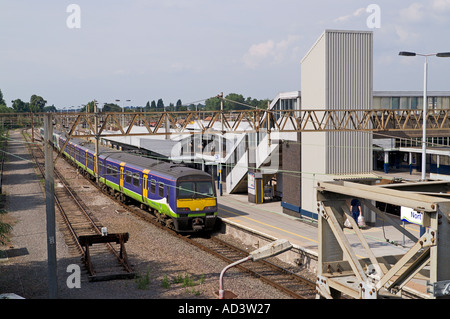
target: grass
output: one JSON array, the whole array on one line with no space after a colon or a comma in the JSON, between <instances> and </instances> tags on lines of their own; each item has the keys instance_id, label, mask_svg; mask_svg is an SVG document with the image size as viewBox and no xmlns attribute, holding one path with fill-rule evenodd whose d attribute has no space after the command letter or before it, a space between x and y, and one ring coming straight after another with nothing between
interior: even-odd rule
<instances>
[{"instance_id":1,"label":"grass","mask_svg":"<svg viewBox=\"0 0 450 319\"><path fill-rule=\"evenodd\" d=\"M170 288L172 284L174 285L181 284L181 287L184 288L187 293L191 293L197 296L201 294L202 293L198 290L193 287L195 287L204 283L205 282L205 278L204 274L201 275L199 279L196 279L188 273L183 274L185 275L179 274L171 279L166 275L164 275L162 282L162 286L166 289Z\"/></svg>"},{"instance_id":2,"label":"grass","mask_svg":"<svg viewBox=\"0 0 450 319\"><path fill-rule=\"evenodd\" d=\"M148 267L146 273L144 276L142 276L138 275L135 279L136 284L138 289L145 290L149 288L150 282L150 275L149 277L150 271Z\"/></svg>"}]
</instances>

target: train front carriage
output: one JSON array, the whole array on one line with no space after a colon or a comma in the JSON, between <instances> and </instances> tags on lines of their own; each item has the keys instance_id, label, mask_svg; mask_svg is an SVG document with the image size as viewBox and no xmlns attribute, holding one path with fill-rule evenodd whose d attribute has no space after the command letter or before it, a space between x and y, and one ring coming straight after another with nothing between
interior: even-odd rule
<instances>
[{"instance_id":1,"label":"train front carriage","mask_svg":"<svg viewBox=\"0 0 450 319\"><path fill-rule=\"evenodd\" d=\"M210 176L206 174L199 174L191 173L190 175L182 176L177 179L176 194L176 211L179 215L176 221L176 225L177 229L184 230L182 229L197 231L204 230L208 231L213 229L214 227L217 216L217 205L215 189Z\"/></svg>"}]
</instances>

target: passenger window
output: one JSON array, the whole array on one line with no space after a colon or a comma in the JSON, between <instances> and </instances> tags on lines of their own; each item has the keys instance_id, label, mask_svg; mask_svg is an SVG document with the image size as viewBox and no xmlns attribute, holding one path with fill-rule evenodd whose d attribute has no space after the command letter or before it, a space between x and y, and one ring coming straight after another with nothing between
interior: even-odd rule
<instances>
[{"instance_id":1,"label":"passenger window","mask_svg":"<svg viewBox=\"0 0 450 319\"><path fill-rule=\"evenodd\" d=\"M133 176L133 185L137 187L139 187L140 181L140 177L138 173L134 173Z\"/></svg>"},{"instance_id":2,"label":"passenger window","mask_svg":"<svg viewBox=\"0 0 450 319\"><path fill-rule=\"evenodd\" d=\"M126 183L131 184L132 182L132 175L130 171L126 171L126 175L125 180Z\"/></svg>"},{"instance_id":3,"label":"passenger window","mask_svg":"<svg viewBox=\"0 0 450 319\"><path fill-rule=\"evenodd\" d=\"M156 193L156 181L153 179L151 180L150 191L153 195L154 194Z\"/></svg>"},{"instance_id":4,"label":"passenger window","mask_svg":"<svg viewBox=\"0 0 450 319\"><path fill-rule=\"evenodd\" d=\"M116 167L112 167L112 173L114 178L118 178L118 171Z\"/></svg>"},{"instance_id":5,"label":"passenger window","mask_svg":"<svg viewBox=\"0 0 450 319\"><path fill-rule=\"evenodd\" d=\"M159 185L159 197L164 197L164 184L160 182Z\"/></svg>"}]
</instances>

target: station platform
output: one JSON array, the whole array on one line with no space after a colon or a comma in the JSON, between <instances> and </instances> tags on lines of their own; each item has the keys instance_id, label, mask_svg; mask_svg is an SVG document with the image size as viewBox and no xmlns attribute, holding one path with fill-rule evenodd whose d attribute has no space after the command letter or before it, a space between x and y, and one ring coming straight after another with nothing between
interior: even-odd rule
<instances>
[{"instance_id":1,"label":"station platform","mask_svg":"<svg viewBox=\"0 0 450 319\"><path fill-rule=\"evenodd\" d=\"M218 197L219 210L218 215L224 222L228 221L260 234L279 239L287 239L295 246L312 255L318 256L318 222L308 221L285 214L280 202L275 201L258 204L248 202L248 194L224 194ZM415 243L391 225L377 217L375 225L369 225L361 230L369 246L376 257L404 255ZM365 258L369 257L352 229L344 228L345 233L358 258ZM416 237L420 238L420 226L412 224L403 224L399 217L391 216L393 220ZM426 280L413 280L406 285L421 293L426 295ZM390 174L387 178L406 178L410 180L421 177L417 175L402 174L398 175Z\"/></svg>"},{"instance_id":2,"label":"station platform","mask_svg":"<svg viewBox=\"0 0 450 319\"><path fill-rule=\"evenodd\" d=\"M218 197L219 209L219 215L222 219L231 221L245 227L270 236L276 238L283 238L288 240L294 245L296 245L310 252L317 254L319 244L317 223L302 220L301 218L290 216L282 212L282 208L279 202L271 202L260 204L256 204L248 202L247 195L231 195L226 194ZM367 226L361 230L369 245L376 256L396 255L403 254L415 244L408 238L403 238L402 234L390 224L386 224L378 218L374 226ZM344 228L344 232L349 239L350 243L357 253L357 257L362 258L368 257L352 229ZM406 224L404 227L410 232L418 237L420 233L420 227L413 224ZM397 221L401 226L401 220Z\"/></svg>"}]
</instances>

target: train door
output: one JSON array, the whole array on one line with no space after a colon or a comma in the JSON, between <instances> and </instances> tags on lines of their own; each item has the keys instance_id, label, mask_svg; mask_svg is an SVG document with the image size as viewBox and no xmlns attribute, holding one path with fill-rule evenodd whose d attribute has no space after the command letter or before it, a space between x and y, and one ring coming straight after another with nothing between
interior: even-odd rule
<instances>
[{"instance_id":1,"label":"train door","mask_svg":"<svg viewBox=\"0 0 450 319\"><path fill-rule=\"evenodd\" d=\"M123 161L120 165L120 173L119 177L120 190L123 191L124 177L124 167L125 163Z\"/></svg>"},{"instance_id":2,"label":"train door","mask_svg":"<svg viewBox=\"0 0 450 319\"><path fill-rule=\"evenodd\" d=\"M93 168L94 176L99 173L97 171L98 166L97 163L98 159L95 153L93 156Z\"/></svg>"},{"instance_id":3,"label":"train door","mask_svg":"<svg viewBox=\"0 0 450 319\"><path fill-rule=\"evenodd\" d=\"M143 202L147 203L148 193L148 177L149 169L148 171L147 169L143 171L143 175L142 192L142 197Z\"/></svg>"},{"instance_id":4,"label":"train door","mask_svg":"<svg viewBox=\"0 0 450 319\"><path fill-rule=\"evenodd\" d=\"M147 202L148 194L148 185L147 187L148 181L148 175L143 173L142 194L143 199L142 197L143 202Z\"/></svg>"}]
</instances>

